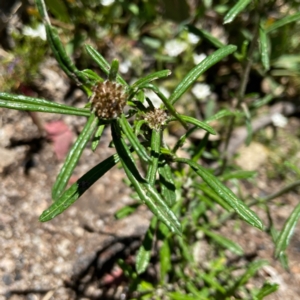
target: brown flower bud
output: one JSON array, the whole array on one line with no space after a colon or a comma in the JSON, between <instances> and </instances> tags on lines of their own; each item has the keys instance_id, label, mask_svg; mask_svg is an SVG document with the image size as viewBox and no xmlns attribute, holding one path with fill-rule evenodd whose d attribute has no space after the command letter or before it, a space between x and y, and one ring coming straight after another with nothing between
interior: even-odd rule
<instances>
[{"instance_id":1,"label":"brown flower bud","mask_svg":"<svg viewBox=\"0 0 300 300\"><path fill-rule=\"evenodd\" d=\"M168 116L166 112L162 109L156 108L154 110L148 111L145 115L144 119L147 121L148 125L151 129L158 130L162 127L161 126L165 125L168 118Z\"/></svg>"},{"instance_id":2,"label":"brown flower bud","mask_svg":"<svg viewBox=\"0 0 300 300\"><path fill-rule=\"evenodd\" d=\"M99 82L94 88L93 94L90 100L91 104L91 108L95 115L103 119L113 119L118 117L122 113L124 108L126 104L126 94L122 86L122 85L116 83L108 80L103 82Z\"/></svg>"}]
</instances>

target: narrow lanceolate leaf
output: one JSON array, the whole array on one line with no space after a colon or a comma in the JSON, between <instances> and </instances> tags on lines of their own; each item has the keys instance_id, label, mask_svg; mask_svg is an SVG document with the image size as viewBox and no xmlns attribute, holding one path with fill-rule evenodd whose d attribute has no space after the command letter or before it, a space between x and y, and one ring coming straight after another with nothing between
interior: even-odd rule
<instances>
[{"instance_id":1,"label":"narrow lanceolate leaf","mask_svg":"<svg viewBox=\"0 0 300 300\"><path fill-rule=\"evenodd\" d=\"M224 110L220 110L219 112L205 120L205 122L211 122L211 121L220 119L224 117L231 116L235 116L233 115L237 116L242 115L244 114L240 112L234 112L229 110L223 109Z\"/></svg>"},{"instance_id":2,"label":"narrow lanceolate leaf","mask_svg":"<svg viewBox=\"0 0 300 300\"><path fill-rule=\"evenodd\" d=\"M217 243L223 247L238 255L243 255L244 253L244 252L240 245L237 244L221 235L220 235L209 230L201 227L200 230L202 230L205 234L206 235L211 238Z\"/></svg>"},{"instance_id":3,"label":"narrow lanceolate leaf","mask_svg":"<svg viewBox=\"0 0 300 300\"><path fill-rule=\"evenodd\" d=\"M74 64L68 56L61 42L57 32L56 28L55 28L49 24L45 23L45 27L47 35L47 40L58 63L63 70L69 77L80 85L84 84L85 85L90 88L93 86L93 83L89 81L88 77L77 69Z\"/></svg>"},{"instance_id":4,"label":"narrow lanceolate leaf","mask_svg":"<svg viewBox=\"0 0 300 300\"><path fill-rule=\"evenodd\" d=\"M136 265L135 263L137 273L140 274L144 272L147 268L149 264L151 256L151 253L154 236L155 231L157 222L157 218L153 217L151 221L150 225L146 233L142 244L138 251L136 258Z\"/></svg>"},{"instance_id":5,"label":"narrow lanceolate leaf","mask_svg":"<svg viewBox=\"0 0 300 300\"><path fill-rule=\"evenodd\" d=\"M263 286L257 293L255 297L257 297L254 299L260 300L265 299L265 297L278 290L279 286L280 285L275 283L271 283L265 282Z\"/></svg>"},{"instance_id":6,"label":"narrow lanceolate leaf","mask_svg":"<svg viewBox=\"0 0 300 300\"><path fill-rule=\"evenodd\" d=\"M169 244L168 239L165 239L160 249L159 258L160 256L160 279L161 283L163 283L165 282L167 273L171 270L172 266L171 259L171 252Z\"/></svg>"},{"instance_id":7,"label":"narrow lanceolate leaf","mask_svg":"<svg viewBox=\"0 0 300 300\"><path fill-rule=\"evenodd\" d=\"M240 0L228 11L229 12L225 15L223 24L226 24L232 22L238 14L242 12L251 1L252 0Z\"/></svg>"},{"instance_id":8,"label":"narrow lanceolate leaf","mask_svg":"<svg viewBox=\"0 0 300 300\"><path fill-rule=\"evenodd\" d=\"M98 124L98 120L93 113L88 120L83 130L77 139L69 153L60 172L52 189L52 197L55 202L61 195L65 188L82 153L87 143L90 139L92 135Z\"/></svg>"},{"instance_id":9,"label":"narrow lanceolate leaf","mask_svg":"<svg viewBox=\"0 0 300 300\"><path fill-rule=\"evenodd\" d=\"M105 125L100 125L97 130L94 136L94 139L93 139L91 147L92 151L95 151L100 141L103 131L105 127Z\"/></svg>"},{"instance_id":10,"label":"narrow lanceolate leaf","mask_svg":"<svg viewBox=\"0 0 300 300\"><path fill-rule=\"evenodd\" d=\"M141 203L136 202L138 203L130 204L132 205L127 205L118 210L114 215L115 218L119 220L120 219L122 219L130 215L136 211L141 204Z\"/></svg>"},{"instance_id":11,"label":"narrow lanceolate leaf","mask_svg":"<svg viewBox=\"0 0 300 300\"><path fill-rule=\"evenodd\" d=\"M213 190L207 186L203 184L202 183L199 187L200 190L207 196L215 202L217 203L226 210L228 211L232 211L232 207L221 197Z\"/></svg>"},{"instance_id":12,"label":"narrow lanceolate leaf","mask_svg":"<svg viewBox=\"0 0 300 300\"><path fill-rule=\"evenodd\" d=\"M257 172L255 171L247 171L242 170L238 171L232 172L222 175L222 180L239 179L247 179L255 177L257 174Z\"/></svg>"},{"instance_id":13,"label":"narrow lanceolate leaf","mask_svg":"<svg viewBox=\"0 0 300 300\"><path fill-rule=\"evenodd\" d=\"M71 60L68 56L60 40L56 29L53 27L51 25L44 0L36 0L36 4L40 14L43 19L45 26L47 36L47 40L50 46L57 61L63 70L70 78L74 80L79 84L83 84L90 88L94 85L93 84L84 73L80 72L75 66Z\"/></svg>"},{"instance_id":14,"label":"narrow lanceolate leaf","mask_svg":"<svg viewBox=\"0 0 300 300\"><path fill-rule=\"evenodd\" d=\"M281 27L293 22L300 20L300 12L299 12L289 16L287 16L279 20L274 22L273 24L266 28L266 32L268 33Z\"/></svg>"},{"instance_id":15,"label":"narrow lanceolate leaf","mask_svg":"<svg viewBox=\"0 0 300 300\"><path fill-rule=\"evenodd\" d=\"M278 257L288 246L295 227L300 217L300 203L299 203L286 221L284 225L283 229L276 240L275 256Z\"/></svg>"},{"instance_id":16,"label":"narrow lanceolate leaf","mask_svg":"<svg viewBox=\"0 0 300 300\"><path fill-rule=\"evenodd\" d=\"M235 284L233 290L236 290L238 287L243 286L248 282L248 280L254 276L258 270L264 266L269 264L269 262L265 260L257 260L259 261L255 261L248 266L246 271L238 280Z\"/></svg>"},{"instance_id":17,"label":"narrow lanceolate leaf","mask_svg":"<svg viewBox=\"0 0 300 300\"><path fill-rule=\"evenodd\" d=\"M162 136L162 132L161 130L157 131L156 130L152 130L151 141L151 161L148 168L146 178L150 185L154 185L155 183L158 166L159 157L159 153L161 142Z\"/></svg>"},{"instance_id":18,"label":"narrow lanceolate leaf","mask_svg":"<svg viewBox=\"0 0 300 300\"><path fill-rule=\"evenodd\" d=\"M35 0L38 11L40 15L43 19L48 18L48 16L44 0Z\"/></svg>"},{"instance_id":19,"label":"narrow lanceolate leaf","mask_svg":"<svg viewBox=\"0 0 300 300\"><path fill-rule=\"evenodd\" d=\"M219 197L223 199L228 205L232 207L239 216L244 220L251 225L260 229L263 229L263 225L262 222L256 214L245 204L241 200L237 198L231 190L224 185L212 174L204 168L198 164L188 159L179 158L175 161L188 164L206 183L209 187L217 193Z\"/></svg>"},{"instance_id":20,"label":"narrow lanceolate leaf","mask_svg":"<svg viewBox=\"0 0 300 300\"><path fill-rule=\"evenodd\" d=\"M95 83L95 84L99 82L103 82L104 81L103 78L102 78L96 73L92 70L88 69L85 69L81 71L84 74L93 82Z\"/></svg>"},{"instance_id":21,"label":"narrow lanceolate leaf","mask_svg":"<svg viewBox=\"0 0 300 300\"><path fill-rule=\"evenodd\" d=\"M111 81L116 81L117 76L119 68L119 61L116 59L114 59L111 64L111 65L108 78Z\"/></svg>"},{"instance_id":22,"label":"narrow lanceolate leaf","mask_svg":"<svg viewBox=\"0 0 300 300\"><path fill-rule=\"evenodd\" d=\"M194 126L191 128L182 135L177 141L174 147L173 148L173 153L177 153L176 152L179 148L183 146L188 137L196 130L199 128L196 126Z\"/></svg>"},{"instance_id":23,"label":"narrow lanceolate leaf","mask_svg":"<svg viewBox=\"0 0 300 300\"><path fill-rule=\"evenodd\" d=\"M206 58L196 66L185 76L181 82L176 88L170 97L169 100L170 103L173 104L184 94L199 77L202 74L212 66L223 59L224 58L229 55L236 51L237 47L233 45L229 45L219 49L212 54Z\"/></svg>"},{"instance_id":24,"label":"narrow lanceolate leaf","mask_svg":"<svg viewBox=\"0 0 300 300\"><path fill-rule=\"evenodd\" d=\"M269 42L268 37L263 27L261 25L259 31L259 36L260 50L261 60L265 70L268 71L270 67L269 50Z\"/></svg>"},{"instance_id":25,"label":"narrow lanceolate leaf","mask_svg":"<svg viewBox=\"0 0 300 300\"><path fill-rule=\"evenodd\" d=\"M139 87L151 82L155 80L169 76L171 73L171 71L169 70L164 70L156 72L155 72L137 80L131 87L132 90L135 90L139 88Z\"/></svg>"},{"instance_id":26,"label":"narrow lanceolate leaf","mask_svg":"<svg viewBox=\"0 0 300 300\"><path fill-rule=\"evenodd\" d=\"M173 177L172 171L169 165L167 163L158 168L159 176L159 181L161 189L162 196L163 196L168 206L171 207L175 204L176 200L176 189Z\"/></svg>"},{"instance_id":27,"label":"narrow lanceolate leaf","mask_svg":"<svg viewBox=\"0 0 300 300\"><path fill-rule=\"evenodd\" d=\"M0 107L18 110L25 110L42 112L53 113L72 115L82 116L86 116L86 117L90 116L90 109L82 109L60 104L45 100L37 98L29 97L21 95L15 95L7 93L0 93Z\"/></svg>"},{"instance_id":28,"label":"narrow lanceolate leaf","mask_svg":"<svg viewBox=\"0 0 300 300\"><path fill-rule=\"evenodd\" d=\"M181 118L186 122L194 125L202 129L203 129L213 135L216 135L216 133L214 129L211 126L204 122L198 120L192 117L184 115L180 115L180 119ZM174 121L173 117L172 119L169 119L169 121Z\"/></svg>"},{"instance_id":29,"label":"narrow lanceolate leaf","mask_svg":"<svg viewBox=\"0 0 300 300\"><path fill-rule=\"evenodd\" d=\"M85 45L87 52L91 57L98 65L103 72L109 77L110 69L111 68L109 64L101 54L91 46L89 45ZM117 82L123 85L128 86L128 85L124 79L118 74L117 73L116 80Z\"/></svg>"},{"instance_id":30,"label":"narrow lanceolate leaf","mask_svg":"<svg viewBox=\"0 0 300 300\"><path fill-rule=\"evenodd\" d=\"M69 23L70 24L72 22L69 14L68 8L64 2L60 0L54 0L48 1L46 0L47 6L50 11L54 16L57 19L65 23Z\"/></svg>"},{"instance_id":31,"label":"narrow lanceolate leaf","mask_svg":"<svg viewBox=\"0 0 300 300\"><path fill-rule=\"evenodd\" d=\"M118 122L120 125L126 137L129 141L136 152L143 161L148 162L151 160L145 148L140 142L137 137L134 133L130 125L124 115L125 114L122 114Z\"/></svg>"},{"instance_id":32,"label":"narrow lanceolate leaf","mask_svg":"<svg viewBox=\"0 0 300 300\"><path fill-rule=\"evenodd\" d=\"M217 48L221 48L225 46L221 41L210 34L209 32L202 29L199 29L192 25L187 25L187 27L190 32L207 40L213 45Z\"/></svg>"},{"instance_id":33,"label":"narrow lanceolate leaf","mask_svg":"<svg viewBox=\"0 0 300 300\"><path fill-rule=\"evenodd\" d=\"M89 188L101 177L116 164L118 163L119 159L118 155L116 154L111 156L94 167L79 179L69 189L65 191L59 199L55 202L46 210L42 214L39 219L42 223L50 220L60 214L64 211L71 205Z\"/></svg>"},{"instance_id":34,"label":"narrow lanceolate leaf","mask_svg":"<svg viewBox=\"0 0 300 300\"><path fill-rule=\"evenodd\" d=\"M133 158L130 152L128 147L124 141L119 128L117 122L112 122L112 133L114 144L119 155L121 163L128 178L131 182L133 186L140 198L142 202L144 202L156 217L160 220L173 232L181 235L181 226L178 220L175 215L172 211L166 204L155 188L150 185L140 174L136 166Z\"/></svg>"}]
</instances>

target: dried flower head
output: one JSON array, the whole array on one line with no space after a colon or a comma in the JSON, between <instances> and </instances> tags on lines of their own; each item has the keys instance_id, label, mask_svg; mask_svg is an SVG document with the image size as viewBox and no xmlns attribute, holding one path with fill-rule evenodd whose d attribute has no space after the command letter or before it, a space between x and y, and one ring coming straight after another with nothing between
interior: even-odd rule
<instances>
[{"instance_id":1,"label":"dried flower head","mask_svg":"<svg viewBox=\"0 0 300 300\"><path fill-rule=\"evenodd\" d=\"M105 119L112 119L118 117L122 113L126 103L126 94L122 86L114 82L107 80L99 83L94 87L94 91L92 96L90 100L91 104L91 108L94 113L100 118Z\"/></svg>"},{"instance_id":2,"label":"dried flower head","mask_svg":"<svg viewBox=\"0 0 300 300\"><path fill-rule=\"evenodd\" d=\"M162 127L161 126L165 125L168 118L168 116L166 112L162 109L156 108L155 109L148 112L146 114L144 118L147 122L150 128L153 129L158 130Z\"/></svg>"}]
</instances>

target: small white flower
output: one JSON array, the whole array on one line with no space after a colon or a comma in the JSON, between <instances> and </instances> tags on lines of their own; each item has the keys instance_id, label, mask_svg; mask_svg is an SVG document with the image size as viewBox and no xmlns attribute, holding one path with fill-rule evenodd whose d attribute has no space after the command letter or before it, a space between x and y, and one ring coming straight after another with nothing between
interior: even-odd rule
<instances>
[{"instance_id":1,"label":"small white flower","mask_svg":"<svg viewBox=\"0 0 300 300\"><path fill-rule=\"evenodd\" d=\"M203 53L199 54L194 53L193 56L194 64L197 65L204 60L207 56L207 55Z\"/></svg>"},{"instance_id":2,"label":"small white flower","mask_svg":"<svg viewBox=\"0 0 300 300\"><path fill-rule=\"evenodd\" d=\"M35 29L31 27L27 26L24 26L23 29L23 34L27 36L34 37L38 37L42 39L42 40L46 40L46 32L44 24L39 24L37 28Z\"/></svg>"},{"instance_id":3,"label":"small white flower","mask_svg":"<svg viewBox=\"0 0 300 300\"><path fill-rule=\"evenodd\" d=\"M124 61L119 64L119 71L124 74L127 73L132 65L131 61L127 60Z\"/></svg>"},{"instance_id":4,"label":"small white flower","mask_svg":"<svg viewBox=\"0 0 300 300\"><path fill-rule=\"evenodd\" d=\"M145 96L150 99L150 100L155 108L160 108L161 104L163 103L161 99L151 90L146 90L145 92ZM170 94L168 90L163 87L160 87L159 89L163 95L167 98L171 95ZM149 106L147 101L144 101L144 106L147 107Z\"/></svg>"},{"instance_id":5,"label":"small white flower","mask_svg":"<svg viewBox=\"0 0 300 300\"><path fill-rule=\"evenodd\" d=\"M173 40L166 42L165 47L164 49L166 53L170 56L175 57L182 53L186 49L188 45L184 42L179 40Z\"/></svg>"},{"instance_id":6,"label":"small white flower","mask_svg":"<svg viewBox=\"0 0 300 300\"><path fill-rule=\"evenodd\" d=\"M283 128L287 125L288 121L286 117L280 113L276 113L271 117L273 125L277 127Z\"/></svg>"},{"instance_id":7,"label":"small white flower","mask_svg":"<svg viewBox=\"0 0 300 300\"><path fill-rule=\"evenodd\" d=\"M188 41L192 44L196 44L198 43L200 39L199 36L196 35L192 33L188 33Z\"/></svg>"},{"instance_id":8,"label":"small white flower","mask_svg":"<svg viewBox=\"0 0 300 300\"><path fill-rule=\"evenodd\" d=\"M101 4L104 6L109 6L115 2L114 0L101 0Z\"/></svg>"},{"instance_id":9,"label":"small white flower","mask_svg":"<svg viewBox=\"0 0 300 300\"><path fill-rule=\"evenodd\" d=\"M204 83L197 83L191 90L195 97L200 100L203 100L208 97L211 93L210 86Z\"/></svg>"}]
</instances>

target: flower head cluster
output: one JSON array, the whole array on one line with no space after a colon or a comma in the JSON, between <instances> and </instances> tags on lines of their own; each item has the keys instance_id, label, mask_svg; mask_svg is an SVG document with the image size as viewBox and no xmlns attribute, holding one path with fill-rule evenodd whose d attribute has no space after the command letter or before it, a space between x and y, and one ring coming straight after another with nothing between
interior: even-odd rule
<instances>
[{"instance_id":1,"label":"flower head cluster","mask_svg":"<svg viewBox=\"0 0 300 300\"><path fill-rule=\"evenodd\" d=\"M146 113L145 117L144 118L146 122L147 120L148 125L151 129L158 130L162 127L161 126L165 125L168 118L168 116L164 109L155 108L155 109L150 111Z\"/></svg>"},{"instance_id":2,"label":"flower head cluster","mask_svg":"<svg viewBox=\"0 0 300 300\"><path fill-rule=\"evenodd\" d=\"M124 108L126 104L126 94L122 86L114 82L107 80L99 83L95 86L93 94L90 100L91 104L91 108L94 113L100 118L105 119L112 119L118 117L122 113Z\"/></svg>"}]
</instances>

